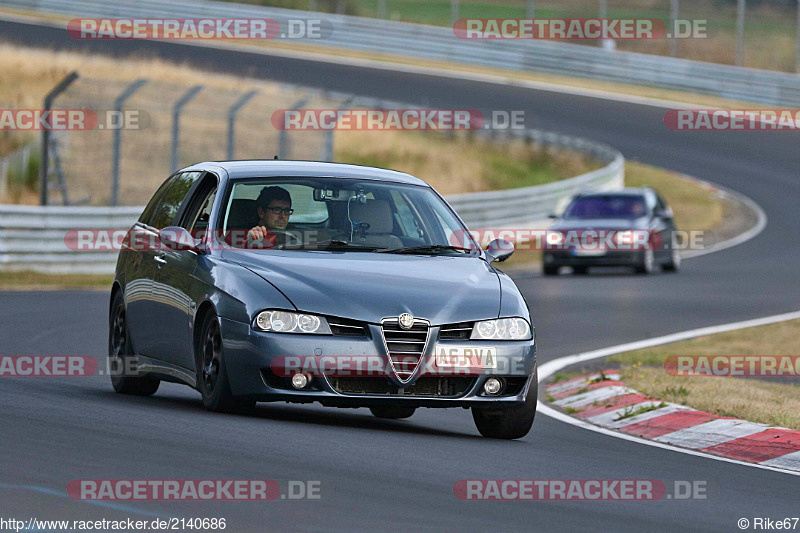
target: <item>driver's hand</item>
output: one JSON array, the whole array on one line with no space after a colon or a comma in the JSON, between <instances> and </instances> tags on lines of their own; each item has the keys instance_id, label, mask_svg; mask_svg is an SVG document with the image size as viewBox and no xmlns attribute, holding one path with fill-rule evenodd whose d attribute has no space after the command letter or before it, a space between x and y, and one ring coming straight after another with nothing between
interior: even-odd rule
<instances>
[{"instance_id":1,"label":"driver's hand","mask_svg":"<svg viewBox=\"0 0 800 533\"><path fill-rule=\"evenodd\" d=\"M247 242L252 247L273 247L277 240L276 235L264 226L256 226L248 231L247 236ZM259 246L252 246L258 242Z\"/></svg>"}]
</instances>

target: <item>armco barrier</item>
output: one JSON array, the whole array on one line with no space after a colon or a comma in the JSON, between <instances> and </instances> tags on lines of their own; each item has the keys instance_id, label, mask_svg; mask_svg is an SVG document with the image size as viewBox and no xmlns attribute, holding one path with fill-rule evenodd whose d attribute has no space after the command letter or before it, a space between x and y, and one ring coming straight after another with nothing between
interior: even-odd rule
<instances>
[{"instance_id":1,"label":"armco barrier","mask_svg":"<svg viewBox=\"0 0 800 533\"><path fill-rule=\"evenodd\" d=\"M320 18L331 22L334 32L323 40L297 39L303 44L455 62L524 71L545 72L704 93L729 98L790 107L800 107L800 75L752 69L638 53L606 50L589 46L538 40L463 40L456 37L452 28L323 13L314 13L276 8L206 0L181 0L166 2L159 0L84 0L80 2L69 0L0 0L0 6L75 16L126 18L190 18L213 17L248 18L272 18L279 21L291 18Z\"/></svg>"},{"instance_id":2,"label":"armco barrier","mask_svg":"<svg viewBox=\"0 0 800 533\"><path fill-rule=\"evenodd\" d=\"M132 226L144 207L64 207L14 206L2 205L0 209L0 271L15 271L28 270L47 273L72 273L103 274L113 272L118 252L96 252L72 251L65 246L64 237L70 229L123 229ZM446 198L470 228L476 229L515 226L519 227L543 219L565 199L578 192L591 189L614 189L624 186L624 158L619 152L607 146L582 139L530 130L516 133L538 143L572 149L607 163L603 168L572 178L544 185L525 188L455 195Z\"/></svg>"}]
</instances>

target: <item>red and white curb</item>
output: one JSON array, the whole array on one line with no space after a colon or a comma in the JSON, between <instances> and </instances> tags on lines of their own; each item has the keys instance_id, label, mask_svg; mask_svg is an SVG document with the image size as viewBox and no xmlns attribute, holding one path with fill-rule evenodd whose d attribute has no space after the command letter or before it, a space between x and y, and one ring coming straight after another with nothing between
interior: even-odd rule
<instances>
[{"instance_id":1,"label":"red and white curb","mask_svg":"<svg viewBox=\"0 0 800 533\"><path fill-rule=\"evenodd\" d=\"M654 441L740 461L800 472L800 431L754 423L742 420L714 415L683 406L647 397L625 386L616 370L607 370L600 374L591 374L548 385L545 390L552 403L566 410L573 416L596 425Z\"/></svg>"}]
</instances>

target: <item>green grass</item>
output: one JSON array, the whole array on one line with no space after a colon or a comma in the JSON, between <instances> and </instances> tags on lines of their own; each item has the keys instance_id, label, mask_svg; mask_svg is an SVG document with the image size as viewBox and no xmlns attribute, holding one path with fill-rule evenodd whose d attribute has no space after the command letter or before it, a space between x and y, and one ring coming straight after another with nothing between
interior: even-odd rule
<instances>
[{"instance_id":1,"label":"green grass","mask_svg":"<svg viewBox=\"0 0 800 533\"><path fill-rule=\"evenodd\" d=\"M28 271L12 272L0 271L0 290L18 290L40 288L60 289L65 288L110 288L113 281L113 275L73 274L46 274Z\"/></svg>"},{"instance_id":2,"label":"green grass","mask_svg":"<svg viewBox=\"0 0 800 533\"><path fill-rule=\"evenodd\" d=\"M640 407L628 406L625 408L623 412L619 414L618 418L614 419L617 421L633 417L641 414L659 409L667 406L666 402L660 402L662 403L653 405Z\"/></svg>"}]
</instances>

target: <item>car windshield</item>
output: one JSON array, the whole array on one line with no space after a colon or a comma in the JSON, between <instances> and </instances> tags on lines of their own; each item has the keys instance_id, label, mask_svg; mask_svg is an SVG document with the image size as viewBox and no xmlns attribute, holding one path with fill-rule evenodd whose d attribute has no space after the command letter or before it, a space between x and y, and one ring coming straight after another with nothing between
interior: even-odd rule
<instances>
[{"instance_id":1,"label":"car windshield","mask_svg":"<svg viewBox=\"0 0 800 533\"><path fill-rule=\"evenodd\" d=\"M643 197L631 195L593 195L574 199L564 212L563 218L574 219L617 218L625 218L629 219L638 218L645 215L647 211L646 205Z\"/></svg>"},{"instance_id":2,"label":"car windshield","mask_svg":"<svg viewBox=\"0 0 800 533\"><path fill-rule=\"evenodd\" d=\"M353 178L307 177L255 178L235 180L224 209L219 227L227 243L237 247L290 250L331 250L433 254L465 254L475 252L477 247L466 229L436 193L428 187Z\"/></svg>"}]
</instances>

